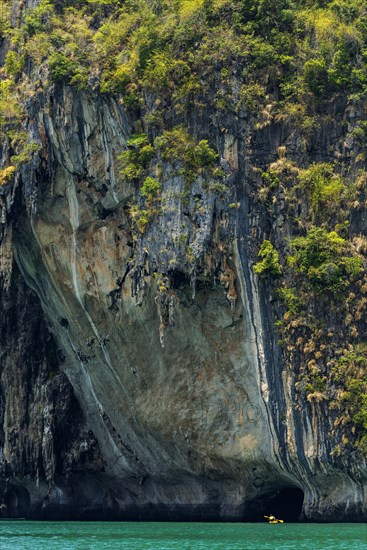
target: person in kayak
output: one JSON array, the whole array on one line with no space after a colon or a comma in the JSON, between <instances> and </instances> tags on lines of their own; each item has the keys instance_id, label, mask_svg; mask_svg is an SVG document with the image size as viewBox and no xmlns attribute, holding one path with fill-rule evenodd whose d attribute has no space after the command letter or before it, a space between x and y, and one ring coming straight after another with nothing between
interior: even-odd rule
<instances>
[{"instance_id":1,"label":"person in kayak","mask_svg":"<svg viewBox=\"0 0 367 550\"><path fill-rule=\"evenodd\" d=\"M285 520L281 520L276 518L272 514L269 516L264 516L264 517L269 520L267 521L270 523L283 523L284 521Z\"/></svg>"}]
</instances>

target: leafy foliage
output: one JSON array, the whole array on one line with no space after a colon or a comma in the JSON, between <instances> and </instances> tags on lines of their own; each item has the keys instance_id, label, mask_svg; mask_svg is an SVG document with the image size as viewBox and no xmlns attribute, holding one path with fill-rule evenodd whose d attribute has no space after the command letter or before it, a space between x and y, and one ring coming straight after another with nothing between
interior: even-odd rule
<instances>
[{"instance_id":1,"label":"leafy foliage","mask_svg":"<svg viewBox=\"0 0 367 550\"><path fill-rule=\"evenodd\" d=\"M188 132L181 127L176 127L169 131L166 131L156 137L152 144L146 134L136 134L128 141L126 150L119 155L120 167L120 174L123 180L130 183L139 184L139 194L140 206L134 204L129 212L140 233L144 233L150 221L159 211L159 205L162 183L152 176L152 171L155 175L162 172L162 161L172 164L176 170L176 173L184 177L186 185L191 184L199 176L205 174L214 180L210 185L211 190L221 192L227 189L220 181L222 174L217 165L218 155L209 145L207 140L196 141Z\"/></svg>"},{"instance_id":2,"label":"leafy foliage","mask_svg":"<svg viewBox=\"0 0 367 550\"><path fill-rule=\"evenodd\" d=\"M341 176L335 173L332 164L322 163L312 165L307 169L301 170L298 176L298 180L300 185L310 199L313 207L316 211L322 207L329 207L339 204L343 195L346 191L346 187Z\"/></svg>"},{"instance_id":3,"label":"leafy foliage","mask_svg":"<svg viewBox=\"0 0 367 550\"><path fill-rule=\"evenodd\" d=\"M274 247L270 241L266 240L262 243L259 251L258 256L262 260L255 264L253 268L254 272L258 275L269 274L275 276L281 275L282 271L279 262L279 254Z\"/></svg>"},{"instance_id":4,"label":"leafy foliage","mask_svg":"<svg viewBox=\"0 0 367 550\"><path fill-rule=\"evenodd\" d=\"M352 280L356 278L361 271L364 264L360 257L347 255L350 251L346 240L341 237L334 231L328 232L324 229L319 227L310 229L305 237L298 237L294 238L291 244L293 251L293 256L290 256L288 260L291 267L297 272L303 275L312 287L319 292L328 291L335 293L339 292L344 288L349 285Z\"/></svg>"},{"instance_id":5,"label":"leafy foliage","mask_svg":"<svg viewBox=\"0 0 367 550\"><path fill-rule=\"evenodd\" d=\"M151 177L147 177L144 181L140 191L141 196L146 197L147 201L151 201L158 196L161 190L161 185L156 179Z\"/></svg>"},{"instance_id":6,"label":"leafy foliage","mask_svg":"<svg viewBox=\"0 0 367 550\"><path fill-rule=\"evenodd\" d=\"M9 166L0 170L0 186L10 182L13 178L15 174L16 170L15 166Z\"/></svg>"},{"instance_id":7,"label":"leafy foliage","mask_svg":"<svg viewBox=\"0 0 367 550\"><path fill-rule=\"evenodd\" d=\"M186 132L182 127L177 127L169 131L166 131L155 139L154 145L161 155L162 159L171 163L181 165L180 173L182 173L187 181L193 181L200 173L204 173L205 170L209 170L213 176L219 175L215 169L215 165L219 156L209 145L208 140L202 140L196 143L193 137Z\"/></svg>"},{"instance_id":8,"label":"leafy foliage","mask_svg":"<svg viewBox=\"0 0 367 550\"><path fill-rule=\"evenodd\" d=\"M248 109L259 117L271 93L289 107L296 102L312 106L314 100L323 101L335 93L365 94L367 85L367 15L363 0L339 0L323 3L310 3L305 0L186 0L151 2L147 0L82 0L62 2L58 0L43 0L26 15L23 28L12 30L0 22L0 31L10 35L14 46L27 51L35 66L47 65L52 79L62 79L81 87L87 86L90 78L103 92L124 93L127 102L138 101L147 90L168 98L181 110L197 103L209 84L215 83L216 95L211 99L217 107L226 110L232 101L234 109ZM239 95L233 92L231 81L234 70L246 79ZM214 82L218 73L222 75L220 84Z\"/></svg>"},{"instance_id":9,"label":"leafy foliage","mask_svg":"<svg viewBox=\"0 0 367 550\"><path fill-rule=\"evenodd\" d=\"M130 181L137 181L142 175L147 168L151 159L155 153L154 148L149 142L146 134L134 135L128 142L128 149L119 155L120 167L120 173L123 179Z\"/></svg>"},{"instance_id":10,"label":"leafy foliage","mask_svg":"<svg viewBox=\"0 0 367 550\"><path fill-rule=\"evenodd\" d=\"M347 422L351 422L355 424L358 430L358 448L367 455L367 346L365 342L351 347L336 361L332 371L332 380L340 390L336 395L335 406L341 410L343 416Z\"/></svg>"}]
</instances>

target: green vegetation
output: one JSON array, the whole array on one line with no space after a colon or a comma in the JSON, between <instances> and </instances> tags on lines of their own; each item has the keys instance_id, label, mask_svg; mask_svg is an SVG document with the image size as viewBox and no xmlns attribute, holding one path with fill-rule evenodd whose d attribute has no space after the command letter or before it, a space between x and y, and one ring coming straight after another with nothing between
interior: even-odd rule
<instances>
[{"instance_id":1,"label":"green vegetation","mask_svg":"<svg viewBox=\"0 0 367 550\"><path fill-rule=\"evenodd\" d=\"M341 237L334 231L329 232L322 228L311 228L305 237L297 237L292 240L291 245L294 254L288 258L288 263L295 272L303 275L312 288L319 292L328 291L334 293L338 293L348 286L358 275L361 272L363 265L362 259L357 256L350 256L350 247L345 239Z\"/></svg>"},{"instance_id":2,"label":"green vegetation","mask_svg":"<svg viewBox=\"0 0 367 550\"><path fill-rule=\"evenodd\" d=\"M8 77L13 77L11 78L17 79L21 74L23 70L25 62L25 55L23 54L21 55L13 50L9 50L5 58L5 71Z\"/></svg>"},{"instance_id":3,"label":"green vegetation","mask_svg":"<svg viewBox=\"0 0 367 550\"><path fill-rule=\"evenodd\" d=\"M9 166L0 170L0 186L10 182L13 178L15 174L16 170L15 166Z\"/></svg>"},{"instance_id":4,"label":"green vegetation","mask_svg":"<svg viewBox=\"0 0 367 550\"><path fill-rule=\"evenodd\" d=\"M219 156L209 145L208 140L202 140L196 143L193 137L185 130L181 127L176 127L169 131L166 131L155 139L154 144L160 155L163 160L172 164L176 164L180 166L179 173L185 177L186 181L190 183L201 174L207 172L213 177L217 177L223 175L216 165Z\"/></svg>"},{"instance_id":5,"label":"green vegetation","mask_svg":"<svg viewBox=\"0 0 367 550\"><path fill-rule=\"evenodd\" d=\"M163 133L150 142L146 134L135 135L128 141L126 150L119 155L120 167L120 175L124 181L139 186L139 205L133 205L130 211L132 218L138 229L139 233L143 234L152 218L159 213L162 187L162 182L155 178L164 178L163 165L168 163L172 165L177 174L184 177L185 182L184 201L190 185L201 175L211 182L208 187L211 191L220 193L226 191L227 187L221 182L223 172L217 167L218 155L209 145L207 140L197 141L180 126ZM154 172L154 177L150 174Z\"/></svg>"},{"instance_id":6,"label":"green vegetation","mask_svg":"<svg viewBox=\"0 0 367 550\"><path fill-rule=\"evenodd\" d=\"M330 208L337 207L346 191L346 187L340 175L335 173L332 165L326 163L312 164L309 168L300 171L298 175L299 186L304 190L311 203L313 208L316 212L321 208Z\"/></svg>"},{"instance_id":7,"label":"green vegetation","mask_svg":"<svg viewBox=\"0 0 367 550\"><path fill-rule=\"evenodd\" d=\"M144 181L140 191L141 196L145 197L146 198L148 202L150 202L159 195L159 194L161 190L161 184L155 179L151 177L147 177Z\"/></svg>"},{"instance_id":8,"label":"green vegetation","mask_svg":"<svg viewBox=\"0 0 367 550\"><path fill-rule=\"evenodd\" d=\"M283 112L298 103L313 112L316 103L329 100L332 94L347 93L356 98L365 97L367 86L367 18L364 0L337 0L325 2L302 0L186 0L151 2L147 0L81 0L62 2L58 0L41 0L40 4L28 13L21 29L10 29L6 15L0 22L0 32L12 39L13 57L17 50L30 56L35 71L41 66L48 67L50 80L62 80L82 88L88 86L89 78L104 92L124 94L124 101L135 106L143 99L145 91L170 100L179 113L200 104L210 85L214 86L211 104L219 109L249 110L253 115L261 118L265 106L276 101ZM232 80L234 70L245 79L239 93L233 91ZM17 76L23 68L17 59L15 72Z\"/></svg>"},{"instance_id":9,"label":"green vegetation","mask_svg":"<svg viewBox=\"0 0 367 550\"><path fill-rule=\"evenodd\" d=\"M137 205L133 205L130 209L130 213L133 223L135 223L138 230L140 234L144 234L148 225L152 219L154 214L152 210L143 209L138 207Z\"/></svg>"},{"instance_id":10,"label":"green vegetation","mask_svg":"<svg viewBox=\"0 0 367 550\"><path fill-rule=\"evenodd\" d=\"M208 140L202 140L198 142L181 127L176 127L169 131L166 131L156 138L153 143L150 143L146 134L133 136L128 142L128 149L119 156L120 164L120 171L122 178L128 181L138 180L145 174L151 160L155 157L156 164L161 164L162 160L170 163L174 165L178 168L178 173L182 174L187 181L191 182L201 174L207 173L213 177L220 177L222 174L216 165L217 163L218 155L209 145Z\"/></svg>"},{"instance_id":11,"label":"green vegetation","mask_svg":"<svg viewBox=\"0 0 367 550\"><path fill-rule=\"evenodd\" d=\"M2 184L13 179L14 173L9 178L9 170L11 166L17 168L22 164L29 161L32 157L39 149L39 145L31 140L29 134L22 128L22 122L26 117L17 97L14 93L15 85L15 75L18 71L18 64L13 65L14 58L9 55L10 51L6 57L5 64L6 72L13 73L12 77L0 80L0 137L8 146L8 162L4 164L10 164L10 166L3 166L3 171Z\"/></svg>"},{"instance_id":12,"label":"green vegetation","mask_svg":"<svg viewBox=\"0 0 367 550\"><path fill-rule=\"evenodd\" d=\"M323 227L312 227L301 237L294 238L288 243L293 253L289 258L282 282L276 293L280 302L286 310L282 318L276 322L282 346L290 364L298 366L299 378L295 388L312 404L322 401L334 419L333 435L339 434L340 443L335 446L333 454L344 454L347 450L356 449L367 455L367 401L365 397L367 390L367 348L363 338L365 334L363 321L367 300L367 280L362 251L366 251L363 239L348 240L349 225L344 223L337 226L338 231L329 231Z\"/></svg>"},{"instance_id":13,"label":"green vegetation","mask_svg":"<svg viewBox=\"0 0 367 550\"><path fill-rule=\"evenodd\" d=\"M11 23L10 25L11 17L11 7L10 0L2 0L1 8L0 13L0 39L4 39L9 33L11 29Z\"/></svg>"},{"instance_id":14,"label":"green vegetation","mask_svg":"<svg viewBox=\"0 0 367 550\"><path fill-rule=\"evenodd\" d=\"M278 160L272 150L253 167L259 178L252 191L260 203L254 206L272 228L280 252L289 254L288 264L280 266L279 253L268 239L261 244L254 273L268 280L280 311L277 322L287 364L298 370L300 391L311 402L322 400L337 409L340 425L353 425L358 448L367 454L366 371L366 348L362 346L367 288L363 267L367 249L346 223L366 204L367 121L365 108L367 97L367 13L365 0L68 0L41 0L36 8L22 14L22 26L10 27L11 2L4 0L0 23L0 35L10 43L0 81L0 132L9 156L0 172L0 186L12 182L20 165L35 156L40 147L27 136L25 107L30 98L53 83L64 83L85 91L115 95L115 100L126 108L136 131L119 157L122 185L130 186L136 201L129 207L134 229L144 235L151 221L162 212L167 173L184 177L183 203L189 199L191 186L197 179L212 194L227 191L217 153L206 139L215 126L217 147L233 121L246 121L253 145L246 144L250 159L263 130L272 124L276 136L288 136L294 132L288 154L285 147L278 147ZM322 151L326 132L342 128L346 138L339 150ZM347 106L338 128L334 123L339 106ZM342 329L329 330L326 311ZM188 244L185 257L190 264L196 260ZM343 338L350 343L350 350L339 347ZM233 201L228 207L235 211L241 204ZM287 242L284 235L298 235Z\"/></svg>"},{"instance_id":15,"label":"green vegetation","mask_svg":"<svg viewBox=\"0 0 367 550\"><path fill-rule=\"evenodd\" d=\"M119 155L120 167L120 173L123 180L129 181L138 181L148 168L149 164L155 153L153 145L149 143L148 138L146 134L134 135L128 142L128 149Z\"/></svg>"},{"instance_id":16,"label":"green vegetation","mask_svg":"<svg viewBox=\"0 0 367 550\"><path fill-rule=\"evenodd\" d=\"M277 276L281 275L282 271L279 262L279 254L274 247L270 241L266 240L262 243L259 251L258 256L261 260L253 266L254 272L258 275L271 274L269 275Z\"/></svg>"},{"instance_id":17,"label":"green vegetation","mask_svg":"<svg viewBox=\"0 0 367 550\"><path fill-rule=\"evenodd\" d=\"M367 343L361 343L350 347L335 363L331 373L332 381L338 389L336 396L333 401L333 407L339 409L340 413L339 422L344 422L355 425L358 429L358 448L367 455Z\"/></svg>"},{"instance_id":18,"label":"green vegetation","mask_svg":"<svg viewBox=\"0 0 367 550\"><path fill-rule=\"evenodd\" d=\"M293 314L298 314L304 304L296 292L295 289L284 286L279 288L277 292L277 296L286 306L288 311Z\"/></svg>"}]
</instances>

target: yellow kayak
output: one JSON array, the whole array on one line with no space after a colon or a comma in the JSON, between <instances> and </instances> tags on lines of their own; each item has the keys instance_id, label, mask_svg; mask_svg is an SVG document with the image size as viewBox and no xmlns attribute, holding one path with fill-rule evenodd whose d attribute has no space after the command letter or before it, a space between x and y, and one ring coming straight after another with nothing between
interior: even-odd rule
<instances>
[{"instance_id":1,"label":"yellow kayak","mask_svg":"<svg viewBox=\"0 0 367 550\"><path fill-rule=\"evenodd\" d=\"M271 524L284 523L284 520L280 520L276 519L274 520L269 520L268 524L269 523Z\"/></svg>"},{"instance_id":2,"label":"yellow kayak","mask_svg":"<svg viewBox=\"0 0 367 550\"><path fill-rule=\"evenodd\" d=\"M284 523L284 520L275 518L275 517L271 515L272 516L264 516L268 521L269 524L273 524Z\"/></svg>"}]
</instances>

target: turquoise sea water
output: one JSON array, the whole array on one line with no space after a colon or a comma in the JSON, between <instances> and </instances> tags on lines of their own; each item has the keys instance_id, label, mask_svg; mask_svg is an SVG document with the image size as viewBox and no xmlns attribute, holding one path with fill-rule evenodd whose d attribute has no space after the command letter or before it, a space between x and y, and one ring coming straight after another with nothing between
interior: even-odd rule
<instances>
[{"instance_id":1,"label":"turquoise sea water","mask_svg":"<svg viewBox=\"0 0 367 550\"><path fill-rule=\"evenodd\" d=\"M79 549L174 550L285 550L293 549L303 550L367 550L367 526L363 524L294 524L274 525L249 523L245 524L193 523L151 523L41 522L0 520L0 550L38 550L42 549L69 550Z\"/></svg>"},{"instance_id":2,"label":"turquoise sea water","mask_svg":"<svg viewBox=\"0 0 367 550\"><path fill-rule=\"evenodd\" d=\"M149 523L41 522L0 520L0 550L39 550L43 549L60 550L88 549L167 550L285 550L293 549L303 550L367 550L367 526L363 524L294 524L274 525L249 523L245 524L193 523Z\"/></svg>"}]
</instances>

